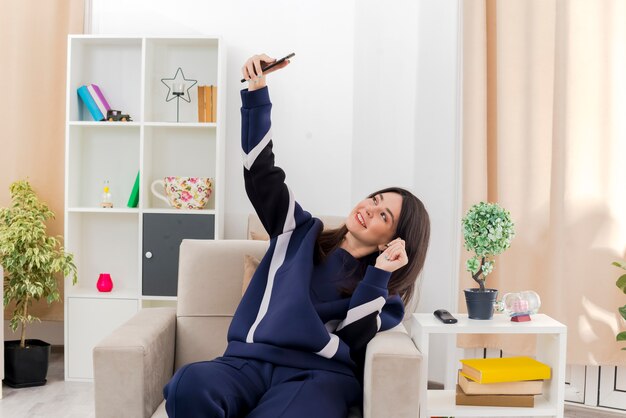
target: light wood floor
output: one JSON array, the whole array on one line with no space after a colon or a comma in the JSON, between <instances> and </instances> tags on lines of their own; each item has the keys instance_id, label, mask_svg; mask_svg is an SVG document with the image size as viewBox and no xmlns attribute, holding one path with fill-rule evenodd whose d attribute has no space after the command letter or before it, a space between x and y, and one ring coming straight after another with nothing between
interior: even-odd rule
<instances>
[{"instance_id":1,"label":"light wood floor","mask_svg":"<svg viewBox=\"0 0 626 418\"><path fill-rule=\"evenodd\" d=\"M0 418L95 418L94 405L93 383L73 382L65 382L63 378L64 374L63 357L63 347L53 347L50 362L47 385L32 388L14 389L3 385L3 397L0 401ZM621 411L599 411L566 404L565 411L565 418L607 418L626 417L625 413Z\"/></svg>"}]
</instances>

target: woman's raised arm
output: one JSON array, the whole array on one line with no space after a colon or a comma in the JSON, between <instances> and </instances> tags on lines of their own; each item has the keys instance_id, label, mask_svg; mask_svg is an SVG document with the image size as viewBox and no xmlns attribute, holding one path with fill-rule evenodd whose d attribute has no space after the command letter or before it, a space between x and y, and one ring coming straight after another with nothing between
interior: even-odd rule
<instances>
[{"instance_id":1,"label":"woman's raised arm","mask_svg":"<svg viewBox=\"0 0 626 418\"><path fill-rule=\"evenodd\" d=\"M267 232L272 238L294 229L299 225L310 220L312 216L303 210L295 201L289 189L285 183L285 172L274 164L274 160L271 124L271 103L264 77L259 70L262 63L272 63L272 59L263 54L254 56L247 60L242 69L243 77L250 81L253 75L257 81L251 83L264 86L241 91L242 105L241 109L242 125L242 144L245 186L248 196ZM271 69L272 71L288 64L282 63Z\"/></svg>"}]
</instances>

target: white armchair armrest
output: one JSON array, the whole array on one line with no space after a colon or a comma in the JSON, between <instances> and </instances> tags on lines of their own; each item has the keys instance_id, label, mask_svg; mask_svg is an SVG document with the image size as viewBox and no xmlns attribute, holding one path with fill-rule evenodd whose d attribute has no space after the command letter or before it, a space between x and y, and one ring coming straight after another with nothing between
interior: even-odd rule
<instances>
[{"instance_id":1,"label":"white armchair armrest","mask_svg":"<svg viewBox=\"0 0 626 418\"><path fill-rule=\"evenodd\" d=\"M421 354L404 328L402 327L378 333L369 343L366 352L364 375L364 401L363 408L364 418L413 418L418 416L419 406L419 376L421 361Z\"/></svg>"},{"instance_id":2,"label":"white armchair armrest","mask_svg":"<svg viewBox=\"0 0 626 418\"><path fill-rule=\"evenodd\" d=\"M99 343L93 350L96 417L101 418L117 418L121 417L130 418L151 417L163 399L162 390L173 374L176 324L176 308L148 308L140 311L131 319Z\"/></svg>"}]
</instances>

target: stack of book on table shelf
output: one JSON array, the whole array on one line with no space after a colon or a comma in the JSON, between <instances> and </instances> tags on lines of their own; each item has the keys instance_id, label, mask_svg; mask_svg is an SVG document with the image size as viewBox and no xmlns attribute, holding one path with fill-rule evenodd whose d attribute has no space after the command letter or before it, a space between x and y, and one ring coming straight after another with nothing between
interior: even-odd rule
<instances>
[{"instance_id":1,"label":"stack of book on table shelf","mask_svg":"<svg viewBox=\"0 0 626 418\"><path fill-rule=\"evenodd\" d=\"M106 120L107 112L112 109L98 86L94 84L80 86L77 90L79 96L82 100L91 115L95 121L101 121Z\"/></svg>"},{"instance_id":2,"label":"stack of book on table shelf","mask_svg":"<svg viewBox=\"0 0 626 418\"><path fill-rule=\"evenodd\" d=\"M468 359L460 360L463 366L458 375L458 384L456 388L456 405L493 406L520 407L534 407L534 396L542 393L543 381L551 377L551 370L549 366L529 357L517 357L476 359Z\"/></svg>"},{"instance_id":3,"label":"stack of book on table shelf","mask_svg":"<svg viewBox=\"0 0 626 418\"><path fill-rule=\"evenodd\" d=\"M212 123L216 123L217 103L217 86L210 85L208 86L198 86L198 122L205 123L205 122Z\"/></svg>"}]
</instances>

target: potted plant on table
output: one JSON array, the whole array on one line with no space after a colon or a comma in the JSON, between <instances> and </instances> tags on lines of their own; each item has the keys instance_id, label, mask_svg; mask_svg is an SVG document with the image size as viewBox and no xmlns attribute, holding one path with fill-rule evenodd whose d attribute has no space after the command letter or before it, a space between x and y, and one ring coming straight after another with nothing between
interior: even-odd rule
<instances>
[{"instance_id":1,"label":"potted plant on table","mask_svg":"<svg viewBox=\"0 0 626 418\"><path fill-rule=\"evenodd\" d=\"M493 315L493 309L497 296L497 290L485 288L486 277L492 272L495 261L493 257L501 253L510 247L511 241L515 234L514 226L509 212L496 203L479 202L470 208L462 220L465 248L475 254L466 263L466 270L471 273L472 279L478 283L480 288L464 289L469 319L491 319Z\"/></svg>"},{"instance_id":2,"label":"potted plant on table","mask_svg":"<svg viewBox=\"0 0 626 418\"><path fill-rule=\"evenodd\" d=\"M616 282L616 286L622 290L622 292L626 294L626 273L618 278ZM616 336L616 341L626 341L626 331L621 331ZM625 305L617 309L622 317L622 318L626 319L626 305ZM613 262L612 265L619 267L626 270L626 262ZM622 350L626 350L626 347L623 347Z\"/></svg>"},{"instance_id":3,"label":"potted plant on table","mask_svg":"<svg viewBox=\"0 0 626 418\"><path fill-rule=\"evenodd\" d=\"M14 333L21 325L21 340L5 341L5 383L13 387L39 386L46 383L50 345L44 341L33 339L26 339L26 327L29 323L40 320L28 312L33 300L46 299L49 304L60 299L60 295L55 277L56 273L62 273L66 276L72 275L74 285L78 281L72 254L65 253L58 238L47 236L45 221L54 218L54 214L45 203L41 203L27 180L13 182L10 187L12 203L11 208L0 208L0 264L4 269L4 306L15 301L15 307L9 324Z\"/></svg>"}]
</instances>

